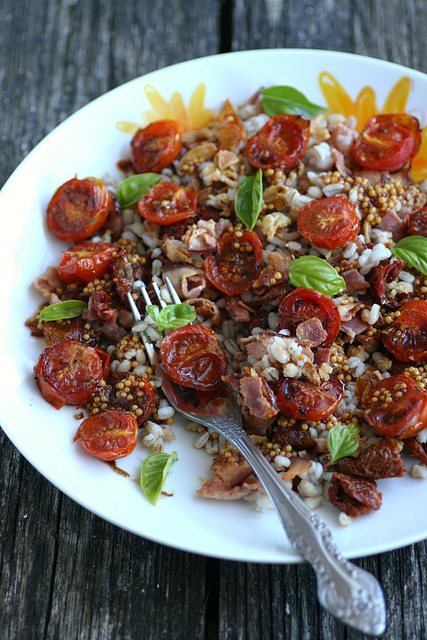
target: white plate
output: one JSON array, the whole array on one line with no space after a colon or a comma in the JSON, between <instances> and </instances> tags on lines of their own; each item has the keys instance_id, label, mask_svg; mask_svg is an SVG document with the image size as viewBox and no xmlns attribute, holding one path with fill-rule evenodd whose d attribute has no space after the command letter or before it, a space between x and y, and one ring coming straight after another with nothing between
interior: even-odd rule
<instances>
[{"instance_id":1,"label":"white plate","mask_svg":"<svg viewBox=\"0 0 427 640\"><path fill-rule=\"evenodd\" d=\"M177 442L167 444L167 451L178 451L179 461L173 465L165 489L175 495L161 498L154 508L145 499L137 483L114 473L109 467L85 454L80 446L71 442L77 426L73 408L53 409L41 397L34 383L33 368L43 347L42 341L30 337L24 322L34 311L41 300L32 288L32 279L50 265L55 265L63 244L49 237L44 224L46 206L55 189L73 176L101 176L107 171L119 175L115 168L116 162L129 156L130 136L116 128L117 121L141 122L141 112L152 109L143 88L149 84L168 100L175 91L180 91L187 106L194 90L203 81L206 86L205 105L217 110L226 97L239 104L261 86L285 84L299 88L313 103L326 104L319 84L319 74L326 70L343 86L353 101L365 85L373 86L380 109L393 86L404 76L412 80L406 109L419 116L424 126L423 108L427 91L427 76L396 65L349 54L303 50L263 50L219 55L187 62L154 72L125 84L91 103L60 125L29 154L7 182L0 195L0 209L14 224L13 232L2 245L0 268L2 275L2 295L0 373L0 402L1 424L12 441L33 466L63 492L94 513L125 529L152 540L181 549L210 556L243 561L284 563L298 561L273 512L257 513L247 502L231 503L200 499L196 494L201 478L209 476L210 457L192 447L193 435L177 428ZM358 557L397 548L427 537L427 520L421 506L427 501L427 482L416 480L408 474L405 478L379 481L379 487L383 494L383 506L379 512L361 517L347 528L338 525L338 511L329 506L321 508L321 514L332 530L339 547L346 557ZM136 480L145 450L141 447L120 464Z\"/></svg>"}]
</instances>

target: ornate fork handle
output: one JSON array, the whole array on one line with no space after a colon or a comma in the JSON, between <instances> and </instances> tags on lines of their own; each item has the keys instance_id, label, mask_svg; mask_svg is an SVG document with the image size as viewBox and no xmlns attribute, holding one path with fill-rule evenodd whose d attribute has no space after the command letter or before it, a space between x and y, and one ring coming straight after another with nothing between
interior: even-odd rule
<instances>
[{"instance_id":1,"label":"ornate fork handle","mask_svg":"<svg viewBox=\"0 0 427 640\"><path fill-rule=\"evenodd\" d=\"M191 418L221 433L229 442L237 448L251 466L271 500L279 516L287 535L294 547L312 566L317 576L317 593L320 604L333 615L344 623L365 633L378 636L384 632L386 615L383 592L376 578L369 573L343 558L336 547L329 530L316 514L310 511L299 497L290 490L266 461L263 456L239 424L235 417L231 415L211 416L206 419L192 414Z\"/></svg>"}]
</instances>

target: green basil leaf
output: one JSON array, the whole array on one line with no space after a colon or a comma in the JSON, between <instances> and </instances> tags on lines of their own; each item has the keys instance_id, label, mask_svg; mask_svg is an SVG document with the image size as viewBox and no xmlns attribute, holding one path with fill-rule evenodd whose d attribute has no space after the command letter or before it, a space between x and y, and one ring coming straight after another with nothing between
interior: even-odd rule
<instances>
[{"instance_id":1,"label":"green basil leaf","mask_svg":"<svg viewBox=\"0 0 427 640\"><path fill-rule=\"evenodd\" d=\"M82 315L83 311L87 306L86 302L78 300L68 300L66 301L51 305L43 309L40 314L40 321L58 321L60 320L78 317Z\"/></svg>"},{"instance_id":2,"label":"green basil leaf","mask_svg":"<svg viewBox=\"0 0 427 640\"><path fill-rule=\"evenodd\" d=\"M147 305L146 310L149 315L156 323L160 331L177 328L185 326L195 320L197 316L195 309L191 305L183 303L168 305L160 310L157 305Z\"/></svg>"},{"instance_id":3,"label":"green basil leaf","mask_svg":"<svg viewBox=\"0 0 427 640\"><path fill-rule=\"evenodd\" d=\"M301 92L290 86L273 86L262 91L262 96L261 103L264 110L269 116L273 116L281 114L290 114L299 115L308 118L327 112L327 108L319 106L310 102Z\"/></svg>"},{"instance_id":4,"label":"green basil leaf","mask_svg":"<svg viewBox=\"0 0 427 640\"><path fill-rule=\"evenodd\" d=\"M235 213L251 232L252 231L262 208L263 198L262 171L260 168L256 174L242 179L235 200Z\"/></svg>"},{"instance_id":5,"label":"green basil leaf","mask_svg":"<svg viewBox=\"0 0 427 640\"><path fill-rule=\"evenodd\" d=\"M354 422L347 425L339 425L331 428L328 434L327 442L331 455L331 459L330 463L333 464L339 459L351 455L356 452L359 446L359 438L358 436L360 429Z\"/></svg>"},{"instance_id":6,"label":"green basil leaf","mask_svg":"<svg viewBox=\"0 0 427 640\"><path fill-rule=\"evenodd\" d=\"M398 258L402 260L410 266L415 268L423 274L427 276L427 238L423 236L413 235L401 239L393 246L391 248L392 253Z\"/></svg>"},{"instance_id":7,"label":"green basil leaf","mask_svg":"<svg viewBox=\"0 0 427 640\"><path fill-rule=\"evenodd\" d=\"M302 256L291 262L289 269L289 279L292 285L316 290L330 296L335 295L343 291L346 287L346 282L338 273L326 260L313 256Z\"/></svg>"},{"instance_id":8,"label":"green basil leaf","mask_svg":"<svg viewBox=\"0 0 427 640\"><path fill-rule=\"evenodd\" d=\"M143 491L147 499L154 505L156 504L166 480L167 474L171 466L178 458L177 454L174 450L170 455L164 452L156 452L148 456L144 461L141 470L140 483Z\"/></svg>"},{"instance_id":9,"label":"green basil leaf","mask_svg":"<svg viewBox=\"0 0 427 640\"><path fill-rule=\"evenodd\" d=\"M161 181L162 176L156 173L145 173L132 176L124 180L117 189L116 196L122 209L136 204L150 189Z\"/></svg>"}]
</instances>

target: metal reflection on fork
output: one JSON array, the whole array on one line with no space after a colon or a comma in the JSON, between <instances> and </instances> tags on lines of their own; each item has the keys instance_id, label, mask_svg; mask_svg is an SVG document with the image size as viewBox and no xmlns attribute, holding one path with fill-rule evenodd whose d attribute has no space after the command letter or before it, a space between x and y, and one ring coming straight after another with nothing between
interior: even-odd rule
<instances>
[{"instance_id":1,"label":"metal reflection on fork","mask_svg":"<svg viewBox=\"0 0 427 640\"><path fill-rule=\"evenodd\" d=\"M286 534L296 551L312 565L317 577L317 593L320 604L330 613L344 623L365 633L376 636L382 634L386 627L386 614L384 596L380 585L374 576L345 559L338 550L326 525L314 512L310 511L299 497L288 488L254 444L241 425L241 417L231 392L220 413L209 415L196 409L189 412L187 402L184 411L179 402L182 391L166 377L157 357L154 346L144 332L140 332L148 357L161 381L164 394L177 411L186 417L203 425L223 436L243 455L260 481L276 510ZM127 298L137 324L142 319L130 291ZM165 283L174 304L181 302L170 280L165 277ZM151 283L161 308L167 305L156 282ZM140 289L146 304L152 304L145 285L141 284Z\"/></svg>"}]
</instances>

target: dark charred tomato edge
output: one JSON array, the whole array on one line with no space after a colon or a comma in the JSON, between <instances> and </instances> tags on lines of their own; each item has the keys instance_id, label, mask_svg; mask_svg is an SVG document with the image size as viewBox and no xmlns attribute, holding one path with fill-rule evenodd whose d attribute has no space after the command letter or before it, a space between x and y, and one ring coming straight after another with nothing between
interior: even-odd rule
<instances>
[{"instance_id":1,"label":"dark charred tomato edge","mask_svg":"<svg viewBox=\"0 0 427 640\"><path fill-rule=\"evenodd\" d=\"M193 189L184 187L171 182L161 182L150 189L138 202L138 209L142 217L151 222L163 226L167 226L191 217L197 212L197 192Z\"/></svg>"},{"instance_id":2,"label":"dark charred tomato edge","mask_svg":"<svg viewBox=\"0 0 427 640\"><path fill-rule=\"evenodd\" d=\"M208 255L203 263L206 277L213 286L227 295L237 295L249 290L260 272L263 259L263 248L258 236L252 231L229 232L221 237L217 244L217 251L215 255ZM234 247L237 243L242 250L243 258L239 254L239 250ZM247 252L243 247L252 247L251 252Z\"/></svg>"},{"instance_id":3,"label":"dark charred tomato edge","mask_svg":"<svg viewBox=\"0 0 427 640\"><path fill-rule=\"evenodd\" d=\"M396 171L403 168L410 159L416 155L421 143L421 134L418 120L414 117L403 113L398 114L382 114L374 116L369 120L359 137L353 141L353 156L358 164L369 170ZM401 136L401 141L396 139L396 134Z\"/></svg>"},{"instance_id":4,"label":"dark charred tomato edge","mask_svg":"<svg viewBox=\"0 0 427 640\"><path fill-rule=\"evenodd\" d=\"M80 439L81 444L87 453L96 458L105 461L115 460L129 455L134 449L138 440L139 430L138 423L133 413L112 410L96 414L89 417L81 423L74 438L74 441Z\"/></svg>"},{"instance_id":5,"label":"dark charred tomato edge","mask_svg":"<svg viewBox=\"0 0 427 640\"><path fill-rule=\"evenodd\" d=\"M220 386L228 364L228 359L226 353L219 344L216 333L211 329L202 325L187 325L187 326L172 330L163 340L161 346L159 354L162 366L167 376L175 383L182 386L203 391L210 391ZM207 372L210 378L205 380Z\"/></svg>"},{"instance_id":6,"label":"dark charred tomato edge","mask_svg":"<svg viewBox=\"0 0 427 640\"><path fill-rule=\"evenodd\" d=\"M344 386L338 379L331 376L328 381L322 382L318 385L312 382L299 379L287 378L280 380L276 388L276 400L279 410L285 415L292 418L300 420L316 421L325 419L331 415L336 409L343 396Z\"/></svg>"},{"instance_id":7,"label":"dark charred tomato edge","mask_svg":"<svg viewBox=\"0 0 427 640\"><path fill-rule=\"evenodd\" d=\"M418 235L422 236L427 237L427 207L422 208L409 215L407 219L408 223L407 235Z\"/></svg>"},{"instance_id":8,"label":"dark charred tomato edge","mask_svg":"<svg viewBox=\"0 0 427 640\"><path fill-rule=\"evenodd\" d=\"M391 438L404 439L411 438L427 426L427 394L416 382L413 378L399 374L380 381L377 385L366 388L363 393L361 404L365 421L380 434ZM386 403L386 393L391 397L391 401ZM400 397L396 395L397 392L402 393ZM378 398L375 402L372 398Z\"/></svg>"},{"instance_id":9,"label":"dark charred tomato edge","mask_svg":"<svg viewBox=\"0 0 427 640\"><path fill-rule=\"evenodd\" d=\"M59 187L52 197L48 205L46 222L49 230L59 240L70 242L79 242L86 239L103 226L113 205L113 201L107 188L101 181L90 178L81 180L74 177Z\"/></svg>"},{"instance_id":10,"label":"dark charred tomato edge","mask_svg":"<svg viewBox=\"0 0 427 640\"><path fill-rule=\"evenodd\" d=\"M47 348L43 351L34 370L37 376L36 381L44 399L57 409L65 405L81 405L88 401L93 391L100 380L109 374L109 355L102 350L86 346L78 342L70 340L58 342ZM58 371L62 372L62 381L55 376Z\"/></svg>"},{"instance_id":11,"label":"dark charred tomato edge","mask_svg":"<svg viewBox=\"0 0 427 640\"><path fill-rule=\"evenodd\" d=\"M389 325L381 332L381 340L388 351L398 360L402 362L420 362L427 358L427 301L423 300L412 300L403 305L399 310L400 314L391 325Z\"/></svg>"},{"instance_id":12,"label":"dark charred tomato edge","mask_svg":"<svg viewBox=\"0 0 427 640\"><path fill-rule=\"evenodd\" d=\"M131 142L131 153L133 166L136 173L155 172L159 172L170 165L177 158L181 144L181 135L178 122L171 120L160 120L150 124L146 127L137 131Z\"/></svg>"},{"instance_id":13,"label":"dark charred tomato edge","mask_svg":"<svg viewBox=\"0 0 427 640\"><path fill-rule=\"evenodd\" d=\"M258 133L249 139L246 144L246 155L248 160L253 167L264 170L271 168L287 170L295 166L304 154L308 144L310 125L309 121L299 116L293 115L277 115L270 118Z\"/></svg>"},{"instance_id":14,"label":"dark charred tomato edge","mask_svg":"<svg viewBox=\"0 0 427 640\"><path fill-rule=\"evenodd\" d=\"M340 196L334 196L311 201L301 208L298 213L297 222L298 232L316 247L332 250L338 249L355 240L360 230L360 221L356 212L356 205L345 198Z\"/></svg>"},{"instance_id":15,"label":"dark charred tomato edge","mask_svg":"<svg viewBox=\"0 0 427 640\"><path fill-rule=\"evenodd\" d=\"M88 283L97 278L100 279L110 270L112 259L117 250L115 246L111 244L103 242L87 242L74 245L67 250L62 252L57 268L60 277L67 283L80 282Z\"/></svg>"},{"instance_id":16,"label":"dark charred tomato edge","mask_svg":"<svg viewBox=\"0 0 427 640\"><path fill-rule=\"evenodd\" d=\"M298 287L284 298L280 304L277 317L276 330L287 329L294 335L296 328L299 323L314 317L318 318L321 321L323 328L328 334L327 338L320 346L327 347L331 346L338 334L341 324L341 318L338 309L332 300L320 292L302 287Z\"/></svg>"}]
</instances>

